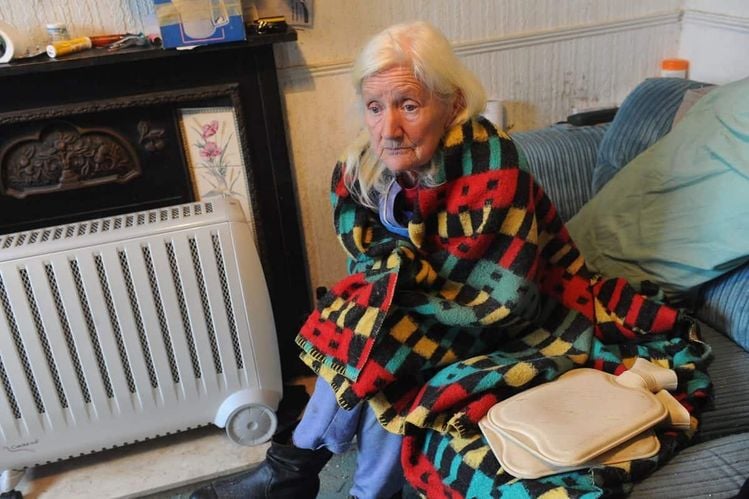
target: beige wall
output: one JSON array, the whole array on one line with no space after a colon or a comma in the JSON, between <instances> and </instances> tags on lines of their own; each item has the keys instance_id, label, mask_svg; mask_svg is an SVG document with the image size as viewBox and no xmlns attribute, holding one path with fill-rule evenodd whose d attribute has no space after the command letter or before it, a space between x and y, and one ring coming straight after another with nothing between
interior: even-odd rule
<instances>
[{"instance_id":1,"label":"beige wall","mask_svg":"<svg viewBox=\"0 0 749 499\"><path fill-rule=\"evenodd\" d=\"M744 78L749 76L749 12L749 2L742 0L723 0L718 2L707 0L686 0L679 47L679 56L690 61L691 66L690 77L697 80L720 84Z\"/></svg>"},{"instance_id":2,"label":"beige wall","mask_svg":"<svg viewBox=\"0 0 749 499\"><path fill-rule=\"evenodd\" d=\"M685 0L682 7L687 10L692 10L745 18L749 17L749 4L744 0Z\"/></svg>"},{"instance_id":3,"label":"beige wall","mask_svg":"<svg viewBox=\"0 0 749 499\"><path fill-rule=\"evenodd\" d=\"M312 286L329 285L344 274L344 256L334 236L328 197L330 171L341 150L358 130L348 72L349 65L357 50L368 37L392 23L424 18L441 28L454 43L465 61L479 76L492 96L504 101L508 124L517 130L542 126L565 118L571 109L617 103L644 77L657 74L660 58L678 55L680 1L618 1L550 0L529 2L524 0L422 1L382 0L376 3L365 0L345 1L315 0L315 29L299 33L299 43L279 47L277 53L287 116L292 159L295 171Z\"/></svg>"},{"instance_id":4,"label":"beige wall","mask_svg":"<svg viewBox=\"0 0 749 499\"><path fill-rule=\"evenodd\" d=\"M132 32L140 32L144 30L144 20L151 15L153 8L150 0L1 0L0 4L0 19L25 31L40 40L45 38L45 24L52 22L66 22L71 36L107 33Z\"/></svg>"},{"instance_id":5,"label":"beige wall","mask_svg":"<svg viewBox=\"0 0 749 499\"><path fill-rule=\"evenodd\" d=\"M724 17L745 15L742 0L551 0L377 0L314 0L315 28L300 32L298 42L281 45L276 50L292 162L296 181L312 286L329 285L344 274L344 255L333 235L328 197L329 175L336 157L358 129L348 74L349 65L357 50L370 35L395 22L424 19L440 27L454 43L459 54L484 82L490 95L505 102L506 123L516 130L540 127L562 119L573 109L618 103L642 78L657 75L660 58L678 56L684 4L696 10L713 4ZM3 0L0 4L0 19L42 36L45 22L66 21L73 35L100 32L140 31L147 27L152 10L150 0Z\"/></svg>"}]
</instances>

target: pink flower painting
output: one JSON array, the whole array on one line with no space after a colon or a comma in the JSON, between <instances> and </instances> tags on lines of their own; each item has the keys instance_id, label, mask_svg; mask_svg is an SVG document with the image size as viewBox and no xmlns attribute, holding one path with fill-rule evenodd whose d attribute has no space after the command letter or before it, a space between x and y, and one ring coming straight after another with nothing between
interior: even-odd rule
<instances>
[{"instance_id":1,"label":"pink flower painting","mask_svg":"<svg viewBox=\"0 0 749 499\"><path fill-rule=\"evenodd\" d=\"M185 155L188 161L196 196L201 200L213 197L231 197L238 201L242 208L245 218L254 229L254 213L251 207L251 197L242 145L242 140L234 108L221 106L215 107L184 108L179 110L182 136Z\"/></svg>"},{"instance_id":2,"label":"pink flower painting","mask_svg":"<svg viewBox=\"0 0 749 499\"><path fill-rule=\"evenodd\" d=\"M219 124L218 120L213 120L208 123L201 125L201 135L203 139L209 138L217 134L219 128Z\"/></svg>"},{"instance_id":3,"label":"pink flower painting","mask_svg":"<svg viewBox=\"0 0 749 499\"><path fill-rule=\"evenodd\" d=\"M217 157L221 156L223 151L216 142L210 141L205 141L200 151L200 155L204 158L210 160Z\"/></svg>"},{"instance_id":4,"label":"pink flower painting","mask_svg":"<svg viewBox=\"0 0 749 499\"><path fill-rule=\"evenodd\" d=\"M224 120L212 119L202 122L198 116L192 119L193 145L197 151L200 161L197 166L201 167L201 175L210 183L211 190L203 194L207 196L214 195L237 196L243 195L235 190L235 185L239 177L236 168L229 168L232 164L232 158L238 164L234 158L227 157L230 145L235 139L233 123L228 123Z\"/></svg>"}]
</instances>

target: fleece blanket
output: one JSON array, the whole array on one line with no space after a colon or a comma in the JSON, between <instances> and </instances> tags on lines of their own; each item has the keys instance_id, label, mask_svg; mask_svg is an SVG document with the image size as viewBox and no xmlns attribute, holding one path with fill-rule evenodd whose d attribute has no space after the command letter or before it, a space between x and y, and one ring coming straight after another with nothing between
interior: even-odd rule
<instances>
[{"instance_id":1,"label":"fleece blanket","mask_svg":"<svg viewBox=\"0 0 749 499\"><path fill-rule=\"evenodd\" d=\"M626 491L633 481L641 479L688 442L692 432L660 431L661 452L652 459L562 474L538 480L519 480L504 472L476 425L493 404L524 389L549 381L572 368L591 367L619 375L639 356L676 370L680 383L675 397L692 413L694 430L700 409L710 395L710 382L705 370L710 348L699 340L692 322L672 308L637 293L622 279L602 279L590 273L549 198L522 167L523 160L509 137L481 118L448 130L435 157L437 187L420 188L407 239L387 232L374 212L356 203L343 182L344 165L335 166L332 197L336 230L349 256L349 276L332 287L306 322L297 338L304 361L333 387L340 405L345 408L367 401L387 430L405 435L401 458L408 482L427 497L536 497L552 492L554 497L601 497Z\"/></svg>"}]
</instances>

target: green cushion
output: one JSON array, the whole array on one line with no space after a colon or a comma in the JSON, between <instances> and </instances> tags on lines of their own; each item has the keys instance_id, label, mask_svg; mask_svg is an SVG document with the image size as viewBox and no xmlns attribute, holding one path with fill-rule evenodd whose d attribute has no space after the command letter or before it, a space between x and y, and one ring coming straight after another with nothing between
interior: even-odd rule
<instances>
[{"instance_id":1,"label":"green cushion","mask_svg":"<svg viewBox=\"0 0 749 499\"><path fill-rule=\"evenodd\" d=\"M673 130L629 163L567 223L570 232L592 269L607 276L621 276L636 285L646 280L658 285L670 296L681 297L701 284L737 267L749 259L749 115L749 78L717 88L699 100Z\"/></svg>"}]
</instances>

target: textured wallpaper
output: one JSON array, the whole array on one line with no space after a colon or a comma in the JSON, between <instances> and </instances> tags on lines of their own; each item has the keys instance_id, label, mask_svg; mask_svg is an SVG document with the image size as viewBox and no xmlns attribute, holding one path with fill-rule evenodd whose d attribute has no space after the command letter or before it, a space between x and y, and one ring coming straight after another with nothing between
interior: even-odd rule
<instances>
[{"instance_id":1,"label":"textured wallpaper","mask_svg":"<svg viewBox=\"0 0 749 499\"><path fill-rule=\"evenodd\" d=\"M64 22L72 36L125 32L141 32L152 17L153 8L150 0L2 0L0 4L0 19L31 34L41 40L46 39L45 24L52 22Z\"/></svg>"}]
</instances>

